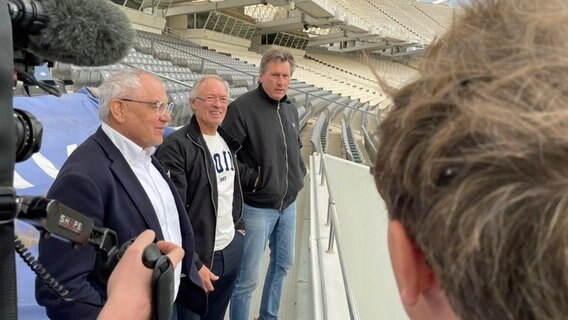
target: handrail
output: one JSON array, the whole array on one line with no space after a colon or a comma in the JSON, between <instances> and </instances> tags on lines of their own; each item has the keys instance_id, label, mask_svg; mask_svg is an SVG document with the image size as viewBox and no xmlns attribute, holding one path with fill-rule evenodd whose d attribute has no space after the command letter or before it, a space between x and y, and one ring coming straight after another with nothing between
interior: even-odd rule
<instances>
[{"instance_id":1,"label":"handrail","mask_svg":"<svg viewBox=\"0 0 568 320\"><path fill-rule=\"evenodd\" d=\"M312 199L310 206L310 234L312 235L309 240L311 249L310 252L311 267L312 283L313 307L313 320L327 319L327 306L326 299L324 299L325 289L325 281L321 281L322 267L323 263L321 255L317 254L318 250L314 249L319 247L318 241L320 238L320 233L316 223L318 210L317 191L317 183L316 179L310 179L310 197ZM310 157L310 170L315 178L315 164L314 158Z\"/></svg>"},{"instance_id":2,"label":"handrail","mask_svg":"<svg viewBox=\"0 0 568 320\"><path fill-rule=\"evenodd\" d=\"M377 150L373 141L366 128L366 126L362 126L361 134L362 134L364 141L364 145L368 155L371 162L371 165L375 161L377 153Z\"/></svg>"},{"instance_id":3,"label":"handrail","mask_svg":"<svg viewBox=\"0 0 568 320\"><path fill-rule=\"evenodd\" d=\"M225 65L219 62L212 60L206 58L190 52L181 49L161 40L150 37L148 37L142 33L137 36L150 41L153 48L154 42L155 42L180 52L197 58L201 60L202 70L203 73L204 63L205 61L219 66L225 68L232 70L244 75L252 77L253 86L258 76L257 74L252 74L238 69L228 65ZM308 101L308 96L318 98L331 103L340 105L346 108L352 109L355 111L364 112L369 114L373 114L372 112L364 111L345 103L339 103L333 100L315 95L301 89L291 88L291 89L306 95L306 101Z\"/></svg>"},{"instance_id":4,"label":"handrail","mask_svg":"<svg viewBox=\"0 0 568 320\"><path fill-rule=\"evenodd\" d=\"M144 68L133 65L134 64L120 62L120 64L133 68L138 69L151 74L159 78L160 78L176 83L189 88L189 90L192 86L185 82L160 74L151 70L148 70Z\"/></svg>"},{"instance_id":5,"label":"handrail","mask_svg":"<svg viewBox=\"0 0 568 320\"><path fill-rule=\"evenodd\" d=\"M166 35L173 36L178 38L181 40L183 40L183 34L175 29L170 27L166 25L164 29L164 30L163 34Z\"/></svg>"},{"instance_id":6,"label":"handrail","mask_svg":"<svg viewBox=\"0 0 568 320\"><path fill-rule=\"evenodd\" d=\"M327 189L329 197L328 206L328 215L327 219L330 225L330 230L328 248L329 249L325 252L329 254L334 253L334 245L337 245L337 252L342 272L342 277L345 290L348 308L351 320L358 320L360 319L358 310L356 305L352 287L351 287L349 275L346 271L346 264L341 249L341 231L338 223L337 214L335 207L334 199L332 191L328 182L327 184ZM322 186L324 177L327 181L327 166L324 154L320 152L320 169L322 173ZM317 204L317 192L316 195L316 199L314 200Z\"/></svg>"},{"instance_id":7,"label":"handrail","mask_svg":"<svg viewBox=\"0 0 568 320\"><path fill-rule=\"evenodd\" d=\"M221 66L221 67L230 69L251 77L255 80L259 75L248 73L238 69L231 66L225 65L219 62L212 60L206 58L190 52L181 49L161 40L159 40L141 35L137 35L140 37L151 41L152 48L156 42L160 44L188 55L193 56L201 60L202 69L205 61ZM201 50L206 50L199 47L196 47ZM153 47L152 50L156 50Z\"/></svg>"},{"instance_id":8,"label":"handrail","mask_svg":"<svg viewBox=\"0 0 568 320\"><path fill-rule=\"evenodd\" d=\"M252 78L253 86L254 86L258 78L258 74L252 74L248 72L243 71L229 65L225 65L220 62L215 61L181 49L170 44L164 41L149 37L143 34L139 34L136 36L151 41L152 51L154 54L154 43L158 43L162 45L197 58L201 60L202 70L201 69L202 74L206 62L225 68L235 71L243 75L249 76ZM330 99L312 94L310 92L297 88L289 88L301 93L306 96L306 102L308 101L308 97L315 97L334 104L340 105L346 108L352 109L359 112L374 115L374 113L369 111L359 109L359 108L350 106L349 104L344 103L340 103ZM206 50L199 47L196 47L202 50Z\"/></svg>"},{"instance_id":9,"label":"handrail","mask_svg":"<svg viewBox=\"0 0 568 320\"><path fill-rule=\"evenodd\" d=\"M215 65L235 71L241 74L252 78L253 87L257 80L258 74L253 74L238 69L228 65L225 65L219 62L212 60L206 58L171 45L171 44L155 38L146 35L140 32L137 36L150 41L152 48L152 53L154 53L154 43L158 43L165 46L180 52L200 59L202 67L201 73L203 73L205 62L208 62ZM188 41L178 35L177 36L175 29L167 27L164 33L166 34L173 35L181 40ZM358 110L358 108L354 108L347 104L339 103L332 100L321 97L315 97L323 99L322 100L338 104L350 109ZM300 89L290 88L301 93L307 94L305 96L316 96L304 91ZM209 20L210 16L209 14L208 18ZM196 47L201 49L199 46Z\"/></svg>"}]
</instances>

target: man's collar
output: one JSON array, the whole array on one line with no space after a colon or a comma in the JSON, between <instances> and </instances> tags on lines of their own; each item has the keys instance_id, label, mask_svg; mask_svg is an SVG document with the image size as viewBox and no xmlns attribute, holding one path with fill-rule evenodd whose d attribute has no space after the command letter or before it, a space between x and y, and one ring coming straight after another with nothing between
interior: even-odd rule
<instances>
[{"instance_id":1,"label":"man's collar","mask_svg":"<svg viewBox=\"0 0 568 320\"><path fill-rule=\"evenodd\" d=\"M272 98L267 94L262 85L262 83L259 83L258 88L261 95L263 97L266 99L275 103L279 103L277 102L283 103L287 101L287 94L283 96L283 98L279 100L276 100Z\"/></svg>"},{"instance_id":2,"label":"man's collar","mask_svg":"<svg viewBox=\"0 0 568 320\"><path fill-rule=\"evenodd\" d=\"M106 123L102 122L102 130L106 133L109 138L121 152L128 162L137 161L140 157L140 156L149 158L155 151L156 147L143 148L138 145L134 142L126 137Z\"/></svg>"}]
</instances>

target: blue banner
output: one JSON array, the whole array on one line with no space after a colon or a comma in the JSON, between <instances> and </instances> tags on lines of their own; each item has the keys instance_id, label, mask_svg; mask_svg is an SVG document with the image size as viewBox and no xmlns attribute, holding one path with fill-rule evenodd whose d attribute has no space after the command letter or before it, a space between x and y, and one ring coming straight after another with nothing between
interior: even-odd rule
<instances>
[{"instance_id":1,"label":"blue banner","mask_svg":"<svg viewBox=\"0 0 568 320\"><path fill-rule=\"evenodd\" d=\"M92 95L85 87L71 94L65 94L60 97L51 96L19 97L14 97L14 107L32 113L43 125L43 139L40 151L27 160L16 164L14 185L18 195L31 195L38 196L46 194L59 170L70 153L89 136L94 133L100 124L98 113L98 99ZM20 320L28 320L47 319L44 309L35 302L34 288L35 275L20 257L16 257L18 296L18 312ZM39 235L35 228L25 223L16 221L16 232L18 236L30 250L33 255L37 258L37 240Z\"/></svg>"}]
</instances>

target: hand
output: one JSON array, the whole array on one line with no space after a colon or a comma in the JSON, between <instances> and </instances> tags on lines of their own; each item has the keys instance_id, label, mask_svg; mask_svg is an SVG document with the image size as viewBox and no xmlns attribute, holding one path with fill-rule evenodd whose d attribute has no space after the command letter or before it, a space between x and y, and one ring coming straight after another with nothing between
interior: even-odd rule
<instances>
[{"instance_id":1,"label":"hand","mask_svg":"<svg viewBox=\"0 0 568 320\"><path fill-rule=\"evenodd\" d=\"M214 290L214 285L213 287L212 281L215 281L219 279L219 277L210 271L211 270L204 265L202 265L202 266L198 272L201 279L206 292L209 292Z\"/></svg>"},{"instance_id":2,"label":"hand","mask_svg":"<svg viewBox=\"0 0 568 320\"><path fill-rule=\"evenodd\" d=\"M236 231L240 233L244 236L245 236L245 230L243 229L237 229Z\"/></svg>"},{"instance_id":3,"label":"hand","mask_svg":"<svg viewBox=\"0 0 568 320\"><path fill-rule=\"evenodd\" d=\"M108 299L102 310L98 317L98 320L116 319L132 320L137 319L150 319L152 310L152 297L151 286L152 270L144 266L142 262L142 254L144 250L155 239L155 233L150 230L146 230L138 236L134 242L127 250L111 274L107 287ZM172 243L160 241L157 244L161 251L170 258L174 267L180 262L184 255L183 249Z\"/></svg>"}]
</instances>

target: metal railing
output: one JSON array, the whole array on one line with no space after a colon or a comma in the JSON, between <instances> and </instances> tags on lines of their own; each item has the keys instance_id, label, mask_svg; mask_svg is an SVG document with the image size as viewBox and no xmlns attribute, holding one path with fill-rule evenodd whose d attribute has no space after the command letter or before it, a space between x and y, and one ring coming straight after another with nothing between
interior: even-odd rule
<instances>
[{"instance_id":1,"label":"metal railing","mask_svg":"<svg viewBox=\"0 0 568 320\"><path fill-rule=\"evenodd\" d=\"M341 248L341 230L339 226L335 204L332 190L326 182L328 174L326 167L325 154L319 150L318 151L320 158L319 174L321 175L320 187L326 185L328 194L327 211L326 226L329 226L329 237L326 254L333 254L337 253L339 259L340 267L342 271L342 278L345 291L349 314L351 320L356 320L360 319L348 273L346 271L345 259L344 259ZM314 194L315 211L319 213L318 206L318 194L316 191ZM327 319L327 307L324 302L324 319ZM321 284L323 295L325 295L325 285ZM312 169L315 171L315 163ZM316 179L312 179L314 185ZM337 247L337 252L335 251L335 247ZM321 265L321 256L320 258L320 267Z\"/></svg>"}]
</instances>

